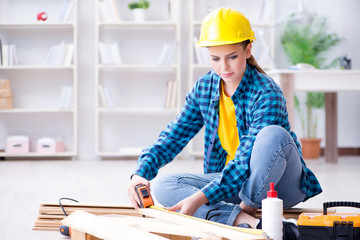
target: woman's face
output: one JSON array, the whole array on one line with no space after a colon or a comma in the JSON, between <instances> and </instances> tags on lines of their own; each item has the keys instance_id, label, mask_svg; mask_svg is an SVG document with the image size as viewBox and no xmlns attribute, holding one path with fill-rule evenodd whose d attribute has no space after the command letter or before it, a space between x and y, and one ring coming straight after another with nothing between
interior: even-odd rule
<instances>
[{"instance_id":1,"label":"woman's face","mask_svg":"<svg viewBox=\"0 0 360 240\"><path fill-rule=\"evenodd\" d=\"M240 44L236 44L217 46L209 47L208 49L210 56L210 62L212 67L217 74L227 83L240 83L245 72L246 68L246 59L251 56L251 49L252 45L250 42L244 50L243 46Z\"/></svg>"}]
</instances>

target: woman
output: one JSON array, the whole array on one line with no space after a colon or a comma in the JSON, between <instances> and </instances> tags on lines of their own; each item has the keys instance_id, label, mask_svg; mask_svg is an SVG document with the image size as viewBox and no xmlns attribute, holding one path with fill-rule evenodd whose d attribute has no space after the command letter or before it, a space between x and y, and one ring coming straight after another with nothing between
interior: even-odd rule
<instances>
[{"instance_id":1,"label":"woman","mask_svg":"<svg viewBox=\"0 0 360 240\"><path fill-rule=\"evenodd\" d=\"M282 200L285 208L289 208L318 194L322 191L316 177L306 166L301 156L300 146L295 135L290 129L285 99L279 87L257 64L251 53L252 43L255 39L254 34L247 19L240 12L227 8L220 8L208 14L203 21L198 45L208 49L211 60L212 71L202 76L195 84L192 90L187 94L185 104L177 118L167 126L155 143L144 150L139 158L137 167L131 179L128 194L135 207L139 201L133 188L140 183L150 187L149 181L157 175L158 169L171 161L199 131L204 125L205 129L205 145L204 174L173 174L160 177L153 188L154 194L159 203L171 210L205 219L236 226L259 227L259 220L254 217L257 209L261 207L261 202L266 196L270 182L274 182L279 196Z\"/></svg>"}]
</instances>

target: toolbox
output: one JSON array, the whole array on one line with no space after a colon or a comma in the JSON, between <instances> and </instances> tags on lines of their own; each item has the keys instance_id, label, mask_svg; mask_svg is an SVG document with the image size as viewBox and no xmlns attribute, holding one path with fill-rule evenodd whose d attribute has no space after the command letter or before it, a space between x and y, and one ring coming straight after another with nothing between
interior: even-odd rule
<instances>
[{"instance_id":1,"label":"toolbox","mask_svg":"<svg viewBox=\"0 0 360 240\"><path fill-rule=\"evenodd\" d=\"M298 220L298 226L301 240L360 240L360 213L331 213L327 214L327 209L331 207L351 207L360 208L360 202L324 202L323 205L323 213L301 213Z\"/></svg>"}]
</instances>

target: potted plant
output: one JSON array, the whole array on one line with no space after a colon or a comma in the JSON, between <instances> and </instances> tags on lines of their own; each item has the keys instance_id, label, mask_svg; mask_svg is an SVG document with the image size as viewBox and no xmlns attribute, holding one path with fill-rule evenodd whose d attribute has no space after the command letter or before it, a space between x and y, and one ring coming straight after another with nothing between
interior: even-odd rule
<instances>
[{"instance_id":1,"label":"potted plant","mask_svg":"<svg viewBox=\"0 0 360 240\"><path fill-rule=\"evenodd\" d=\"M150 2L146 0L140 0L137 2L133 2L128 5L129 9L133 11L134 17L134 21L139 22L145 21L145 10L149 8L150 6Z\"/></svg>"},{"instance_id":2,"label":"potted plant","mask_svg":"<svg viewBox=\"0 0 360 240\"><path fill-rule=\"evenodd\" d=\"M331 48L341 42L341 39L334 33L328 33L328 23L326 18L315 15L314 14L309 24L302 24L294 21L290 21L286 24L284 32L280 39L285 53L292 64L306 63L312 65L314 68L323 69L333 66L339 62L339 58L335 58L330 64L325 65L325 57L322 55ZM300 140L302 144L303 158L318 158L320 151L320 143L321 139L317 138L317 116L314 110L323 108L325 103L324 97L324 93L320 92L307 92L306 95L305 108L306 110L304 114L304 108L300 103L297 97L295 95L295 108L299 113L301 120L303 136ZM315 150L309 150L307 146L315 144Z\"/></svg>"}]
</instances>

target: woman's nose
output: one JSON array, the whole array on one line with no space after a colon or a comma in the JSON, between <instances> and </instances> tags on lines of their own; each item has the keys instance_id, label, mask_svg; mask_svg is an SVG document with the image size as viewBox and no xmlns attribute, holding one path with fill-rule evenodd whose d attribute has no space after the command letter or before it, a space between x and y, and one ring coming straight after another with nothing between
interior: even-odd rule
<instances>
[{"instance_id":1,"label":"woman's nose","mask_svg":"<svg viewBox=\"0 0 360 240\"><path fill-rule=\"evenodd\" d=\"M220 64L221 64L221 70L226 71L228 68L228 64L226 60L224 60L226 59L222 60Z\"/></svg>"}]
</instances>

